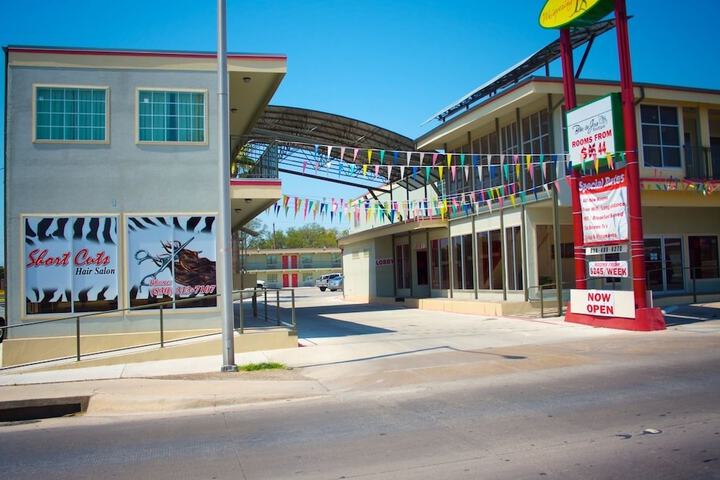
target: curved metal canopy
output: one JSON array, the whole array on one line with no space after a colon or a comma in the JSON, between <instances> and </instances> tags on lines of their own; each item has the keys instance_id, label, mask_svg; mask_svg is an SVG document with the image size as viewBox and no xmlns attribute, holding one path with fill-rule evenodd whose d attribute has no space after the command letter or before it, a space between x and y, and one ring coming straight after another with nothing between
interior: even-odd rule
<instances>
[{"instance_id":1,"label":"curved metal canopy","mask_svg":"<svg viewBox=\"0 0 720 480\"><path fill-rule=\"evenodd\" d=\"M252 130L251 135L272 138L278 140L314 144L348 146L354 147L404 151L414 151L415 144L412 139L369 123L339 115L313 110L295 107L269 105Z\"/></svg>"},{"instance_id":2,"label":"curved metal canopy","mask_svg":"<svg viewBox=\"0 0 720 480\"><path fill-rule=\"evenodd\" d=\"M361 164L366 161L364 156L355 158L354 148L364 149L383 150L390 152L416 152L414 139L372 124L340 115L296 107L269 105L258 120L255 126L245 138L249 141L265 141L269 143L291 143L293 150L312 152L316 145L346 147L354 147L344 149L344 154L339 147L332 152L332 158L343 162ZM399 168L395 168L388 179L388 170L382 169L379 173L380 178L384 177L389 183L401 180ZM410 190L422 187L425 183L406 174L403 178ZM430 176L433 182L437 180L434 172ZM417 159L412 164L417 165Z\"/></svg>"}]
</instances>

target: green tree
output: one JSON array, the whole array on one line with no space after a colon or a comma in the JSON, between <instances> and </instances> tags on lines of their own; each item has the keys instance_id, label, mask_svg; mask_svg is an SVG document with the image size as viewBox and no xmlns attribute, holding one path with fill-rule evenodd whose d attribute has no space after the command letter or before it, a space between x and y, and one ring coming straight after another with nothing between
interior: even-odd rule
<instances>
[{"instance_id":1,"label":"green tree","mask_svg":"<svg viewBox=\"0 0 720 480\"><path fill-rule=\"evenodd\" d=\"M287 229L287 231L276 231L274 237L272 232L265 229L263 231L263 237L251 248L259 248L263 249L276 248L280 249L285 248L333 248L337 246L337 241L338 237L346 235L348 231L341 231L331 228L326 228L314 223L300 227Z\"/></svg>"}]
</instances>

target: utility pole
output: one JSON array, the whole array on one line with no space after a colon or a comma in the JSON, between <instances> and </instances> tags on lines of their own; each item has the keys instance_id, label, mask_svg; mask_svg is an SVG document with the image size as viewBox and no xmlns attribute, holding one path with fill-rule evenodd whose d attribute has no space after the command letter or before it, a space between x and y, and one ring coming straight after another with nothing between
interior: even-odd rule
<instances>
[{"instance_id":1,"label":"utility pole","mask_svg":"<svg viewBox=\"0 0 720 480\"><path fill-rule=\"evenodd\" d=\"M220 371L227 372L237 371L234 353L234 316L232 292L232 273L228 260L232 255L231 230L229 208L230 196L229 121L228 78L226 46L226 0L217 0L217 30L218 34L217 61L218 90L217 95L218 141L219 193L216 264L221 275L219 288L222 317L223 364Z\"/></svg>"}]
</instances>

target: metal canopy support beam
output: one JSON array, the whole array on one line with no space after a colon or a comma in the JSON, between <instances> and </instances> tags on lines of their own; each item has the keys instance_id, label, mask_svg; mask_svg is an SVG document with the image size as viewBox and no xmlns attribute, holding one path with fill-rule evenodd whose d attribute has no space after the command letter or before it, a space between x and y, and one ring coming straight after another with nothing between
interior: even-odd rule
<instances>
[{"instance_id":1,"label":"metal canopy support beam","mask_svg":"<svg viewBox=\"0 0 720 480\"><path fill-rule=\"evenodd\" d=\"M579 65L575 74L575 79L579 79L588 56L594 41L595 37L593 34L587 44Z\"/></svg>"},{"instance_id":2,"label":"metal canopy support beam","mask_svg":"<svg viewBox=\"0 0 720 480\"><path fill-rule=\"evenodd\" d=\"M391 219L389 215L382 206L378 198L375 193L371 190L368 190L370 194L378 203L377 205L381 210L384 216L387 217L388 221L392 220Z\"/></svg>"}]
</instances>

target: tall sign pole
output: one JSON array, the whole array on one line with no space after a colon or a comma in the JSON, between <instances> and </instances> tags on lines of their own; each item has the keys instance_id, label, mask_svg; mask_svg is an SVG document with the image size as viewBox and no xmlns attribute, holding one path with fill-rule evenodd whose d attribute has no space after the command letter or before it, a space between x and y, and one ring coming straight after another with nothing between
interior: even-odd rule
<instances>
[{"instance_id":1,"label":"tall sign pole","mask_svg":"<svg viewBox=\"0 0 720 480\"><path fill-rule=\"evenodd\" d=\"M544 28L560 30L560 42L569 152L573 167L571 190L574 231L574 247L576 286L571 292L570 307L565 317L566 321L604 327L644 331L665 329L665 323L660 309L648 307L645 271L645 260L638 158L638 149L633 86L630 58L626 0L547 0L539 16L539 24ZM593 24L614 11L615 15L621 82L621 94L614 93L596 99L580 107L576 106L575 83L571 43L569 27L581 28ZM585 248L590 246L594 255L609 253L612 248L618 253L626 252L629 240L633 291L618 290L587 289L587 271L594 277L627 277L627 261L594 261L587 269ZM624 152L626 165L618 169L613 169L611 158L617 152ZM594 161L596 175L585 175L585 166L588 161ZM608 172L600 173L600 159L611 168Z\"/></svg>"},{"instance_id":2,"label":"tall sign pole","mask_svg":"<svg viewBox=\"0 0 720 480\"><path fill-rule=\"evenodd\" d=\"M647 307L646 294L646 276L644 242L642 219L638 156L637 134L632 74L630 56L627 12L625 0L615 0L614 4L620 72L621 98L625 136L626 166L628 181L628 206L630 229L632 280L636 309L643 309Z\"/></svg>"},{"instance_id":3,"label":"tall sign pole","mask_svg":"<svg viewBox=\"0 0 720 480\"><path fill-rule=\"evenodd\" d=\"M572 174L573 187L571 192L573 227L574 260L575 274L575 288L582 289L587 289L585 251L583 244L583 227L579 193L577 186L581 175L577 169L573 169ZM573 109L577 106L576 97L572 44L568 27L560 30L560 39L564 103L566 111Z\"/></svg>"},{"instance_id":4,"label":"tall sign pole","mask_svg":"<svg viewBox=\"0 0 720 480\"><path fill-rule=\"evenodd\" d=\"M234 317L232 293L232 273L231 264L232 252L230 214L229 210L230 198L229 117L228 84L226 30L226 0L217 0L217 30L218 34L217 61L218 90L217 95L218 141L218 170L219 192L217 242L217 263L220 273L219 297L221 304L222 320L223 372L237 371L234 353Z\"/></svg>"}]
</instances>

